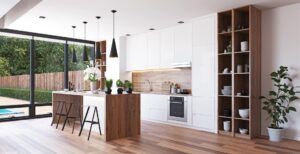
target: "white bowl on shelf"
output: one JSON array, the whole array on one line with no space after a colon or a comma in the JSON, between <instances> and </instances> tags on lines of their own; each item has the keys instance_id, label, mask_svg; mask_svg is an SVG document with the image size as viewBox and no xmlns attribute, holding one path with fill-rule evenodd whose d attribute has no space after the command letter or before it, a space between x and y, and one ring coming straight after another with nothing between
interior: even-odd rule
<instances>
[{"instance_id":1,"label":"white bowl on shelf","mask_svg":"<svg viewBox=\"0 0 300 154\"><path fill-rule=\"evenodd\" d=\"M231 95L233 93L231 92L233 91L229 90L222 89L221 91L223 95Z\"/></svg>"},{"instance_id":2,"label":"white bowl on shelf","mask_svg":"<svg viewBox=\"0 0 300 154\"><path fill-rule=\"evenodd\" d=\"M239 115L240 117L245 119L249 117L249 109L239 109Z\"/></svg>"},{"instance_id":3,"label":"white bowl on shelf","mask_svg":"<svg viewBox=\"0 0 300 154\"><path fill-rule=\"evenodd\" d=\"M241 134L247 134L248 133L248 129L243 128L239 128L240 135Z\"/></svg>"},{"instance_id":4,"label":"white bowl on shelf","mask_svg":"<svg viewBox=\"0 0 300 154\"><path fill-rule=\"evenodd\" d=\"M230 90L231 91L232 90L232 86L224 86L224 88L222 89L226 90Z\"/></svg>"}]
</instances>

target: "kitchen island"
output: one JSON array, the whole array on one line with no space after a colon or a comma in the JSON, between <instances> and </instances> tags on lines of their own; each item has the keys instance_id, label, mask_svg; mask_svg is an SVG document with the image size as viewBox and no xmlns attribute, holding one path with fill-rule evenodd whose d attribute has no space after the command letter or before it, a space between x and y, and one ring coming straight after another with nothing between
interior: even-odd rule
<instances>
[{"instance_id":1,"label":"kitchen island","mask_svg":"<svg viewBox=\"0 0 300 154\"><path fill-rule=\"evenodd\" d=\"M53 91L52 96L53 104L52 102L53 110L53 116L56 111L58 106L57 101L63 101L67 103L80 103L81 108L80 110L82 119L85 114L86 110L86 106L98 106L101 129L103 136L106 141L127 137L132 137L140 135L140 128L141 123L140 116L140 94L126 94L116 95L118 94L107 95L103 92L99 92L99 94L93 94L89 92L75 92ZM87 119L91 119L92 114L91 110ZM71 110L69 115L74 115L75 111ZM87 122L84 127L87 128L90 126ZM99 129L93 127L93 131L99 131ZM55 122L57 122L57 117L53 117ZM64 119L60 120L63 121Z\"/></svg>"}]
</instances>

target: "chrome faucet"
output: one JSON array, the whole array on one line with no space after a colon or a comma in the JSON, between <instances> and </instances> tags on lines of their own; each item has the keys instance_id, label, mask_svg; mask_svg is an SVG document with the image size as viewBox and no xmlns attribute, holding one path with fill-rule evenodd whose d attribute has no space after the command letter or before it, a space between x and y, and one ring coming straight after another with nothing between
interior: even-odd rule
<instances>
[{"instance_id":1,"label":"chrome faucet","mask_svg":"<svg viewBox=\"0 0 300 154\"><path fill-rule=\"evenodd\" d=\"M149 91L152 92L153 88L152 90L152 82L151 81L147 79L145 82L148 83L149 87Z\"/></svg>"}]
</instances>

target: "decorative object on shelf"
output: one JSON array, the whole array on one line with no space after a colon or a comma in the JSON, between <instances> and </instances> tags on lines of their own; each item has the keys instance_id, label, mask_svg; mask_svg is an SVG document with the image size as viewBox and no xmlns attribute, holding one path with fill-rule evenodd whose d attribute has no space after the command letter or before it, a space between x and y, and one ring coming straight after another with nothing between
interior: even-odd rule
<instances>
[{"instance_id":1,"label":"decorative object on shelf","mask_svg":"<svg viewBox=\"0 0 300 154\"><path fill-rule=\"evenodd\" d=\"M225 132L229 132L231 128L231 121L223 121L223 128Z\"/></svg>"},{"instance_id":2,"label":"decorative object on shelf","mask_svg":"<svg viewBox=\"0 0 300 154\"><path fill-rule=\"evenodd\" d=\"M221 91L223 95L231 95L232 93L232 86L224 86L224 87Z\"/></svg>"},{"instance_id":3,"label":"decorative object on shelf","mask_svg":"<svg viewBox=\"0 0 300 154\"><path fill-rule=\"evenodd\" d=\"M248 129L244 128L239 128L240 135L241 134L247 134L248 133Z\"/></svg>"},{"instance_id":4,"label":"decorative object on shelf","mask_svg":"<svg viewBox=\"0 0 300 154\"><path fill-rule=\"evenodd\" d=\"M110 57L113 58L117 58L118 56L117 49L115 41L115 13L118 11L115 10L110 11L113 13L113 37L111 49L110 53Z\"/></svg>"},{"instance_id":5,"label":"decorative object on shelf","mask_svg":"<svg viewBox=\"0 0 300 154\"><path fill-rule=\"evenodd\" d=\"M224 109L223 111L223 115L227 117L230 117L231 115L231 109Z\"/></svg>"},{"instance_id":6,"label":"decorative object on shelf","mask_svg":"<svg viewBox=\"0 0 300 154\"><path fill-rule=\"evenodd\" d=\"M224 52L225 54L228 53L227 49L224 49Z\"/></svg>"},{"instance_id":7,"label":"decorative object on shelf","mask_svg":"<svg viewBox=\"0 0 300 154\"><path fill-rule=\"evenodd\" d=\"M94 94L98 93L97 92L96 87L96 81L101 79L101 74L100 70L99 70L97 65L93 67L92 67L88 65L86 69L84 71L84 80L89 80L90 82L90 91Z\"/></svg>"},{"instance_id":8,"label":"decorative object on shelf","mask_svg":"<svg viewBox=\"0 0 300 154\"><path fill-rule=\"evenodd\" d=\"M229 72L229 68L225 68L222 73L224 74L228 74Z\"/></svg>"},{"instance_id":9,"label":"decorative object on shelf","mask_svg":"<svg viewBox=\"0 0 300 154\"><path fill-rule=\"evenodd\" d=\"M118 89L117 90L118 95L119 94L123 94L124 89L123 91L124 85L124 84L120 79L116 81L116 85Z\"/></svg>"},{"instance_id":10,"label":"decorative object on shelf","mask_svg":"<svg viewBox=\"0 0 300 154\"><path fill-rule=\"evenodd\" d=\"M237 96L242 96L241 92L239 92L238 91Z\"/></svg>"},{"instance_id":11,"label":"decorative object on shelf","mask_svg":"<svg viewBox=\"0 0 300 154\"><path fill-rule=\"evenodd\" d=\"M240 109L238 110L239 114L240 117L244 119L250 118L249 117L249 109L247 108L245 109Z\"/></svg>"},{"instance_id":12,"label":"decorative object on shelf","mask_svg":"<svg viewBox=\"0 0 300 154\"><path fill-rule=\"evenodd\" d=\"M231 53L232 51L232 41L229 41L229 42L226 48L228 53Z\"/></svg>"},{"instance_id":13,"label":"decorative object on shelf","mask_svg":"<svg viewBox=\"0 0 300 154\"><path fill-rule=\"evenodd\" d=\"M112 90L113 89L111 89L113 84L113 80L111 79L109 79L105 81L105 85L106 89L105 87L105 93L109 95L110 93L111 95Z\"/></svg>"},{"instance_id":14,"label":"decorative object on shelf","mask_svg":"<svg viewBox=\"0 0 300 154\"><path fill-rule=\"evenodd\" d=\"M244 52L248 51L249 50L249 46L248 41L245 41L241 42L241 51Z\"/></svg>"},{"instance_id":15,"label":"decorative object on shelf","mask_svg":"<svg viewBox=\"0 0 300 154\"><path fill-rule=\"evenodd\" d=\"M125 91L129 94L131 94L133 90L133 85L132 84L129 80L125 80L124 85Z\"/></svg>"},{"instance_id":16,"label":"decorative object on shelf","mask_svg":"<svg viewBox=\"0 0 300 154\"><path fill-rule=\"evenodd\" d=\"M228 26L227 28L227 32L231 32L232 29L231 26Z\"/></svg>"},{"instance_id":17,"label":"decorative object on shelf","mask_svg":"<svg viewBox=\"0 0 300 154\"><path fill-rule=\"evenodd\" d=\"M237 73L243 73L243 66L241 65L237 65Z\"/></svg>"},{"instance_id":18,"label":"decorative object on shelf","mask_svg":"<svg viewBox=\"0 0 300 154\"><path fill-rule=\"evenodd\" d=\"M245 64L244 69L244 70L247 74L249 71L249 65L247 64Z\"/></svg>"},{"instance_id":19,"label":"decorative object on shelf","mask_svg":"<svg viewBox=\"0 0 300 154\"><path fill-rule=\"evenodd\" d=\"M75 44L73 44L72 53L72 62L75 63L77 62L76 50L75 49ZM72 26L73 30L73 37L75 40L75 30L76 26Z\"/></svg>"},{"instance_id":20,"label":"decorative object on shelf","mask_svg":"<svg viewBox=\"0 0 300 154\"><path fill-rule=\"evenodd\" d=\"M241 90L241 95L244 96L248 96L248 92L247 94L246 90Z\"/></svg>"},{"instance_id":21,"label":"decorative object on shelf","mask_svg":"<svg viewBox=\"0 0 300 154\"><path fill-rule=\"evenodd\" d=\"M86 44L84 44L83 57L83 61L87 62L88 60L89 62L88 56ZM84 38L86 41L86 26L87 22L85 21L83 22L84 26Z\"/></svg>"},{"instance_id":22,"label":"decorative object on shelf","mask_svg":"<svg viewBox=\"0 0 300 154\"><path fill-rule=\"evenodd\" d=\"M96 43L95 47L96 45L96 48L95 59L99 59L98 60L102 58L101 53L101 49L100 45L102 45L100 43ZM100 34L99 29L99 20L101 17L100 16L96 16L97 22L97 37L99 41L100 37L99 39L99 32Z\"/></svg>"},{"instance_id":23,"label":"decorative object on shelf","mask_svg":"<svg viewBox=\"0 0 300 154\"><path fill-rule=\"evenodd\" d=\"M275 71L270 74L275 90L273 91L269 91L269 97L261 96L260 99L262 100L263 104L263 110L267 111L271 123L269 127L268 126L269 140L274 142L278 142L282 140L282 131L285 129L281 126L289 121L288 120L287 115L292 112L297 112L296 108L291 106L291 103L299 99L295 94L294 87L290 85L292 85L292 80L289 74L288 73L288 67L282 66L280 66L279 70ZM289 82L289 84L286 83Z\"/></svg>"}]
</instances>

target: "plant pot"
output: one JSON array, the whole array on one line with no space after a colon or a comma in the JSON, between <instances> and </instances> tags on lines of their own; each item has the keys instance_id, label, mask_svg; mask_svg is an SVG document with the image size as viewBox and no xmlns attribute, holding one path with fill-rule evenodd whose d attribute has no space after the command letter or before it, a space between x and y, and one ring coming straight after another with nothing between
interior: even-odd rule
<instances>
[{"instance_id":1,"label":"plant pot","mask_svg":"<svg viewBox=\"0 0 300 154\"><path fill-rule=\"evenodd\" d=\"M112 91L111 89L105 89L105 93L108 95L110 95Z\"/></svg>"},{"instance_id":2,"label":"plant pot","mask_svg":"<svg viewBox=\"0 0 300 154\"><path fill-rule=\"evenodd\" d=\"M278 128L276 129L268 127L269 140L273 142L278 142L282 141L282 133L284 129L282 128Z\"/></svg>"},{"instance_id":3,"label":"plant pot","mask_svg":"<svg viewBox=\"0 0 300 154\"><path fill-rule=\"evenodd\" d=\"M118 94L123 94L123 88L118 88L117 91Z\"/></svg>"},{"instance_id":4,"label":"plant pot","mask_svg":"<svg viewBox=\"0 0 300 154\"><path fill-rule=\"evenodd\" d=\"M90 91L95 94L96 92L97 94L97 91L96 88L97 90L96 86L96 82L90 82Z\"/></svg>"},{"instance_id":5,"label":"plant pot","mask_svg":"<svg viewBox=\"0 0 300 154\"><path fill-rule=\"evenodd\" d=\"M129 94L131 94L133 90L131 89L133 88L126 88L126 92Z\"/></svg>"}]
</instances>

